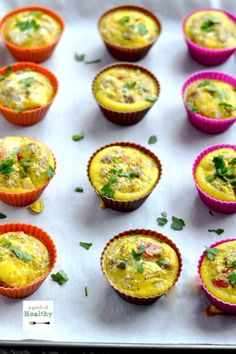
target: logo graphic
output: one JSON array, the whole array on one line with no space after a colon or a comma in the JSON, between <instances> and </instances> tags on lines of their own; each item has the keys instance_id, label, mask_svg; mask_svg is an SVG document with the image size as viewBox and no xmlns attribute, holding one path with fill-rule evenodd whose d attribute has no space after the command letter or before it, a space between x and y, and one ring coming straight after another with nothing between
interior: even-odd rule
<instances>
[{"instance_id":1,"label":"logo graphic","mask_svg":"<svg viewBox=\"0 0 236 354\"><path fill-rule=\"evenodd\" d=\"M23 331L45 330L51 330L53 327L53 301L23 301Z\"/></svg>"}]
</instances>

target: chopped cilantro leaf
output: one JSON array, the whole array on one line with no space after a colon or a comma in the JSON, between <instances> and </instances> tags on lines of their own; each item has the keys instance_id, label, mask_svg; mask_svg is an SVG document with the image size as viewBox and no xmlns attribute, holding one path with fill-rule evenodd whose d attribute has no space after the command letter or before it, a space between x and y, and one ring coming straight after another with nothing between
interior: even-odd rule
<instances>
[{"instance_id":1,"label":"chopped cilantro leaf","mask_svg":"<svg viewBox=\"0 0 236 354\"><path fill-rule=\"evenodd\" d=\"M102 196L110 198L114 198L115 192L108 184L107 184L103 186L101 190L101 192Z\"/></svg>"},{"instance_id":2,"label":"chopped cilantro leaf","mask_svg":"<svg viewBox=\"0 0 236 354\"><path fill-rule=\"evenodd\" d=\"M209 80L205 80L203 81L198 84L198 87L204 87L210 84L212 82Z\"/></svg>"},{"instance_id":3,"label":"chopped cilantro leaf","mask_svg":"<svg viewBox=\"0 0 236 354\"><path fill-rule=\"evenodd\" d=\"M123 89L131 90L135 87L136 83L136 81L132 81L134 82L128 82L124 84Z\"/></svg>"},{"instance_id":4,"label":"chopped cilantro leaf","mask_svg":"<svg viewBox=\"0 0 236 354\"><path fill-rule=\"evenodd\" d=\"M159 217L156 219L159 226L163 226L166 225L166 224L168 221L166 217Z\"/></svg>"},{"instance_id":5,"label":"chopped cilantro leaf","mask_svg":"<svg viewBox=\"0 0 236 354\"><path fill-rule=\"evenodd\" d=\"M30 77L26 78L22 80L21 81L24 87L27 88L31 87L33 85L34 81L34 77Z\"/></svg>"},{"instance_id":6,"label":"chopped cilantro leaf","mask_svg":"<svg viewBox=\"0 0 236 354\"><path fill-rule=\"evenodd\" d=\"M215 176L214 175L212 176L208 176L205 178L207 182L211 183L212 182L215 180Z\"/></svg>"},{"instance_id":7,"label":"chopped cilantro leaf","mask_svg":"<svg viewBox=\"0 0 236 354\"><path fill-rule=\"evenodd\" d=\"M190 111L195 113L196 111L197 113L197 109L194 104L193 104L189 102L186 103L186 104Z\"/></svg>"},{"instance_id":8,"label":"chopped cilantro leaf","mask_svg":"<svg viewBox=\"0 0 236 354\"><path fill-rule=\"evenodd\" d=\"M31 30L29 29L38 30L40 26L36 21L35 19L27 19L29 20L21 21L17 20L16 23L16 27L17 27L22 31Z\"/></svg>"},{"instance_id":9,"label":"chopped cilantro leaf","mask_svg":"<svg viewBox=\"0 0 236 354\"><path fill-rule=\"evenodd\" d=\"M156 135L153 135L149 137L148 144L155 144L157 142L157 138Z\"/></svg>"},{"instance_id":10,"label":"chopped cilantro leaf","mask_svg":"<svg viewBox=\"0 0 236 354\"><path fill-rule=\"evenodd\" d=\"M208 232L213 232L217 234L218 235L222 235L220 234L224 233L224 230L219 228L217 229L208 229Z\"/></svg>"},{"instance_id":11,"label":"chopped cilantro leaf","mask_svg":"<svg viewBox=\"0 0 236 354\"><path fill-rule=\"evenodd\" d=\"M72 136L72 140L77 142L78 141L82 140L85 136L84 132L79 132L81 133Z\"/></svg>"},{"instance_id":12,"label":"chopped cilantro leaf","mask_svg":"<svg viewBox=\"0 0 236 354\"><path fill-rule=\"evenodd\" d=\"M150 94L148 94L145 98L146 101L151 102L155 102L157 99L157 97L153 96Z\"/></svg>"},{"instance_id":13,"label":"chopped cilantro leaf","mask_svg":"<svg viewBox=\"0 0 236 354\"><path fill-rule=\"evenodd\" d=\"M185 225L185 223L183 219L175 217L176 216L172 216L172 221L171 228L174 230L178 231L183 230L183 228Z\"/></svg>"},{"instance_id":14,"label":"chopped cilantro leaf","mask_svg":"<svg viewBox=\"0 0 236 354\"><path fill-rule=\"evenodd\" d=\"M0 163L0 174L7 175L8 175L13 172L14 172L14 169L11 167L14 165L14 161L12 159L8 159L3 161Z\"/></svg>"},{"instance_id":15,"label":"chopped cilantro leaf","mask_svg":"<svg viewBox=\"0 0 236 354\"><path fill-rule=\"evenodd\" d=\"M73 190L76 192L81 193L83 192L83 188L81 187L77 187Z\"/></svg>"},{"instance_id":16,"label":"chopped cilantro leaf","mask_svg":"<svg viewBox=\"0 0 236 354\"><path fill-rule=\"evenodd\" d=\"M49 177L51 177L52 178L55 174L55 170L51 167L53 166L49 166L48 169L47 173Z\"/></svg>"},{"instance_id":17,"label":"chopped cilantro leaf","mask_svg":"<svg viewBox=\"0 0 236 354\"><path fill-rule=\"evenodd\" d=\"M124 25L128 23L130 21L130 17L128 16L124 16L118 20L118 22L120 25Z\"/></svg>"},{"instance_id":18,"label":"chopped cilantro leaf","mask_svg":"<svg viewBox=\"0 0 236 354\"><path fill-rule=\"evenodd\" d=\"M80 246L87 250L89 250L92 245L92 243L80 242Z\"/></svg>"},{"instance_id":19,"label":"chopped cilantro leaf","mask_svg":"<svg viewBox=\"0 0 236 354\"><path fill-rule=\"evenodd\" d=\"M142 36L146 35L148 32L148 30L144 23L140 22L138 25L138 33Z\"/></svg>"},{"instance_id":20,"label":"chopped cilantro leaf","mask_svg":"<svg viewBox=\"0 0 236 354\"><path fill-rule=\"evenodd\" d=\"M75 60L78 61L84 61L85 57L85 54L81 54L75 53L74 56Z\"/></svg>"}]
</instances>

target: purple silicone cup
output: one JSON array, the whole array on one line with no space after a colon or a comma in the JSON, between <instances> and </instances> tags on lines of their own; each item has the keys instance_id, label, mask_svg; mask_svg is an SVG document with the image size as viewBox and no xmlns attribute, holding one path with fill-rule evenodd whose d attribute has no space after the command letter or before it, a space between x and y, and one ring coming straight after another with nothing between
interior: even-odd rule
<instances>
[{"instance_id":1,"label":"purple silicone cup","mask_svg":"<svg viewBox=\"0 0 236 354\"><path fill-rule=\"evenodd\" d=\"M212 8L201 8L188 13L184 18L182 24L182 28L185 40L188 47L189 52L192 58L198 62L203 65L212 66L216 66L221 64L225 62L235 51L236 47L225 49L212 49L201 46L198 45L189 39L185 33L185 28L184 30L186 20L193 14L197 12L204 11L217 11L222 12L228 16L232 21L236 22L236 17L231 13L224 10Z\"/></svg>"},{"instance_id":2,"label":"purple silicone cup","mask_svg":"<svg viewBox=\"0 0 236 354\"><path fill-rule=\"evenodd\" d=\"M188 116L190 123L199 130L206 133L213 134L221 133L229 128L235 121L236 117L234 117L227 119L215 119L206 117L199 114L191 111L188 107L186 103L186 92L189 85L198 80L205 79L210 79L222 81L231 85L236 88L236 78L232 76L220 72L202 71L194 74L189 77L185 82L182 88L182 97Z\"/></svg>"},{"instance_id":3,"label":"purple silicone cup","mask_svg":"<svg viewBox=\"0 0 236 354\"><path fill-rule=\"evenodd\" d=\"M209 291L204 284L202 279L201 276L200 271L202 262L206 254L206 252L204 251L201 256L198 263L198 274L200 283L207 296L212 304L216 306L218 308L226 312L236 314L236 304L233 304L229 303L217 298L216 296L209 292ZM232 241L235 241L236 239L225 239L227 240L222 240L215 243L210 246L210 248L212 248L216 247L220 244Z\"/></svg>"},{"instance_id":4,"label":"purple silicone cup","mask_svg":"<svg viewBox=\"0 0 236 354\"><path fill-rule=\"evenodd\" d=\"M196 169L201 159L209 152L223 148L231 148L235 150L236 152L236 145L224 144L220 144L222 145L217 145L207 148L200 153L195 160L193 165L192 172L193 178L195 182L195 184L201 199L211 210L221 213L235 213L236 211L236 202L232 202L220 200L213 197L212 197L203 191L198 185L196 181L195 174Z\"/></svg>"}]
</instances>

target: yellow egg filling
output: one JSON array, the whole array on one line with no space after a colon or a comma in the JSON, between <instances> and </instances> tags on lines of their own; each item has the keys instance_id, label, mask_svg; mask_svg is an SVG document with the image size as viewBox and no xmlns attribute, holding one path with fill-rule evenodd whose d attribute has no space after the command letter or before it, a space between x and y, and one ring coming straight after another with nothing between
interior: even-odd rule
<instances>
[{"instance_id":1,"label":"yellow egg filling","mask_svg":"<svg viewBox=\"0 0 236 354\"><path fill-rule=\"evenodd\" d=\"M34 237L19 231L20 232L8 232L0 235L0 285L7 287L21 287L30 284L38 279L48 271L50 264L50 258L49 253L45 245L39 240Z\"/></svg>"},{"instance_id":2,"label":"yellow egg filling","mask_svg":"<svg viewBox=\"0 0 236 354\"><path fill-rule=\"evenodd\" d=\"M143 297L150 297L164 294L169 290L176 280L179 272L179 262L178 257L174 249L166 243L154 237L140 234L131 234L114 240L108 247L105 252L103 258L102 265L106 275L109 280L118 290L128 295Z\"/></svg>"},{"instance_id":3,"label":"yellow egg filling","mask_svg":"<svg viewBox=\"0 0 236 354\"><path fill-rule=\"evenodd\" d=\"M213 49L218 49L231 48L236 47L236 23L231 20L227 15L220 11L208 10L204 11L199 11L193 14L186 20L184 28L186 34L188 38L197 44L201 46Z\"/></svg>"},{"instance_id":4,"label":"yellow egg filling","mask_svg":"<svg viewBox=\"0 0 236 354\"><path fill-rule=\"evenodd\" d=\"M117 66L106 70L99 75L95 81L94 86L94 93L98 103L110 109L123 112L130 112L145 109L154 104L158 97L159 89L155 80L145 72L138 69L133 69L126 67L121 67Z\"/></svg>"},{"instance_id":5,"label":"yellow egg filling","mask_svg":"<svg viewBox=\"0 0 236 354\"><path fill-rule=\"evenodd\" d=\"M32 190L40 187L53 177L55 165L53 156L49 148L41 142L29 138L12 136L13 137L6 137L0 140L0 192L7 192L18 193Z\"/></svg>"},{"instance_id":6,"label":"yellow egg filling","mask_svg":"<svg viewBox=\"0 0 236 354\"><path fill-rule=\"evenodd\" d=\"M20 47L25 48L35 48L48 46L56 41L60 35L62 31L61 25L52 17L45 13L41 11L37 10L38 11L23 11L16 14L10 17L6 22L4 26L3 32L6 39L13 44Z\"/></svg>"},{"instance_id":7,"label":"yellow egg filling","mask_svg":"<svg viewBox=\"0 0 236 354\"><path fill-rule=\"evenodd\" d=\"M200 270L201 277L203 282L205 286L209 291L211 293L219 299L229 303L236 304L236 287L235 289L236 281L236 241L230 241L218 245L214 248L209 248L206 250L207 254L203 259Z\"/></svg>"},{"instance_id":8,"label":"yellow egg filling","mask_svg":"<svg viewBox=\"0 0 236 354\"><path fill-rule=\"evenodd\" d=\"M103 196L117 200L128 201L143 197L152 191L158 179L159 173L157 165L153 159L141 151L134 148L122 146L112 146L103 149L95 155L91 162L89 169L89 175L94 188Z\"/></svg>"},{"instance_id":9,"label":"yellow egg filling","mask_svg":"<svg viewBox=\"0 0 236 354\"><path fill-rule=\"evenodd\" d=\"M36 71L30 69L26 69L14 71L9 66L6 74L0 76L0 103L1 105L13 110L18 113L27 110L35 109L47 104L50 102L54 95L54 88L49 78L46 76Z\"/></svg>"},{"instance_id":10,"label":"yellow egg filling","mask_svg":"<svg viewBox=\"0 0 236 354\"><path fill-rule=\"evenodd\" d=\"M215 198L220 200L232 202L236 202L236 151L230 148L221 148L208 153L202 158L197 167L195 173L196 182L201 189L209 195Z\"/></svg>"},{"instance_id":11,"label":"yellow egg filling","mask_svg":"<svg viewBox=\"0 0 236 354\"><path fill-rule=\"evenodd\" d=\"M120 10L115 10L107 14L102 18L99 26L100 32L103 37L105 41L114 45L131 48L137 48L142 47L148 45L156 40L160 33L160 29L156 21L150 16L140 11L129 9Z\"/></svg>"},{"instance_id":12,"label":"yellow egg filling","mask_svg":"<svg viewBox=\"0 0 236 354\"><path fill-rule=\"evenodd\" d=\"M225 82L217 80L207 79L200 79L202 80L197 80L190 84L187 88L185 96L186 103L189 109L193 112L195 112L209 118L218 119L227 119L231 118L236 117L236 88L229 84Z\"/></svg>"}]
</instances>

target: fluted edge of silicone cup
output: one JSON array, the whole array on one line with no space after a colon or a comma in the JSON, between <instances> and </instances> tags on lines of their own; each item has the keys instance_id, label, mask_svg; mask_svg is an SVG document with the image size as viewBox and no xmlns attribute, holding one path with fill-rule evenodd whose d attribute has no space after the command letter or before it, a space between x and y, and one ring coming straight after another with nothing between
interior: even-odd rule
<instances>
[{"instance_id":1,"label":"fluted edge of silicone cup","mask_svg":"<svg viewBox=\"0 0 236 354\"><path fill-rule=\"evenodd\" d=\"M193 59L203 65L214 66L219 65L223 63L233 54L236 49L236 46L232 48L220 49L212 49L198 45L188 38L185 32L185 24L188 18L192 15L197 12L204 11L217 11L222 12L227 15L230 19L236 23L236 16L229 12L225 10L214 8L200 8L195 10L194 10L187 14L184 18L182 22L182 31L187 45L189 50L189 52Z\"/></svg>"},{"instance_id":2,"label":"fluted edge of silicone cup","mask_svg":"<svg viewBox=\"0 0 236 354\"><path fill-rule=\"evenodd\" d=\"M135 124L142 120L146 114L153 106L157 101L160 95L160 84L157 78L149 70L144 67L140 65L124 62L120 62L112 64L106 66L99 71L95 77L92 83L92 92L95 99L98 105L106 118L110 121L115 124L122 125L126 126ZM132 111L131 112L127 111L119 111L106 107L99 102L96 97L95 89L95 85L96 81L101 74L107 70L116 67L124 67L142 71L151 77L155 82L156 86L158 90L157 100L152 104L148 107L144 109Z\"/></svg>"},{"instance_id":3,"label":"fluted edge of silicone cup","mask_svg":"<svg viewBox=\"0 0 236 354\"><path fill-rule=\"evenodd\" d=\"M5 203L9 205L18 207L30 205L31 204L38 199L43 192L46 188L52 179L54 177L50 177L48 181L46 182L40 187L24 192L16 193L18 192L5 192L0 190L0 200ZM54 171L56 175L56 170L57 164L56 159L54 155L50 149L50 151L54 160Z\"/></svg>"},{"instance_id":4,"label":"fluted edge of silicone cup","mask_svg":"<svg viewBox=\"0 0 236 354\"><path fill-rule=\"evenodd\" d=\"M28 62L21 62L19 63L14 63L8 66L6 66L0 69L0 74L5 76L7 69L9 66L15 71L27 69L31 69L44 75L49 79L54 89L54 94L50 101L46 104L34 109L27 110L20 112L15 112L14 110L4 106L0 104L0 112L7 121L13 124L21 126L28 126L36 124L44 118L47 112L54 100L56 96L58 91L59 85L58 81L56 77L50 70L39 65L34 63Z\"/></svg>"},{"instance_id":5,"label":"fluted edge of silicone cup","mask_svg":"<svg viewBox=\"0 0 236 354\"><path fill-rule=\"evenodd\" d=\"M0 235L7 232L11 232L22 231L29 235L30 235L40 240L46 247L50 255L51 260L50 262L50 266L47 272L37 280L32 283L25 286L12 288L10 287L6 287L0 286L0 294L12 298L21 298L26 297L34 293L41 285L48 276L54 267L57 258L57 254L56 247L52 239L47 232L40 228L36 226L30 224L18 223L11 223L5 224L0 225Z\"/></svg>"},{"instance_id":6,"label":"fluted edge of silicone cup","mask_svg":"<svg viewBox=\"0 0 236 354\"><path fill-rule=\"evenodd\" d=\"M101 36L106 47L110 53L115 59L127 61L132 62L138 61L145 57L148 52L158 39L160 37L162 29L161 23L158 17L152 12L147 9L140 6L132 5L123 5L111 8L110 10L104 12L100 17L98 23L98 30ZM108 14L114 11L119 10L123 10L125 9L136 10L141 12L152 18L156 23L159 29L159 33L157 37L150 43L144 46L137 48L129 48L113 44L107 41L103 36L100 30L100 24L102 19Z\"/></svg>"},{"instance_id":7,"label":"fluted edge of silicone cup","mask_svg":"<svg viewBox=\"0 0 236 354\"><path fill-rule=\"evenodd\" d=\"M141 206L148 197L159 182L161 178L162 172L162 165L158 157L154 153L142 146L134 143L124 142L118 142L114 143L108 144L100 148L94 153L92 155L89 160L87 167L87 175L91 185L99 198L103 202L105 206L114 210L122 211L126 211L126 212L134 210ZM90 177L90 173L89 172L91 163L96 154L102 150L108 147L112 147L113 146L119 146L130 147L142 151L151 158L153 159L157 166L159 174L156 182L151 191L144 196L130 201L121 201L110 198L103 196L98 192L94 186Z\"/></svg>"},{"instance_id":8,"label":"fluted edge of silicone cup","mask_svg":"<svg viewBox=\"0 0 236 354\"><path fill-rule=\"evenodd\" d=\"M212 303L213 304L220 309L226 312L236 314L236 304L232 304L228 302L222 301L224 300L219 299L208 290L203 281L201 275L200 271L201 269L201 265L203 260L206 255L206 251L203 251L203 252L198 262L198 276L200 284L205 292L208 298ZM208 247L212 248L216 247L221 244L224 243L232 241L236 241L235 237L231 239L227 239L215 242L210 246Z\"/></svg>"},{"instance_id":9,"label":"fluted edge of silicone cup","mask_svg":"<svg viewBox=\"0 0 236 354\"><path fill-rule=\"evenodd\" d=\"M131 303L136 304L150 304L154 302L164 295L165 295L171 290L178 280L180 276L182 269L182 259L181 254L178 248L174 242L163 234L147 229L132 229L127 231L122 232L110 239L103 249L100 259L100 264L103 274L110 286L114 289L117 294L125 300ZM114 283L110 280L103 266L103 262L106 251L113 242L115 240L122 237L129 236L131 233L140 234L147 236L152 236L166 243L176 252L178 259L179 263L179 267L177 276L175 280L171 286L162 294L154 296L145 297L137 296L130 295L118 289Z\"/></svg>"},{"instance_id":10,"label":"fluted edge of silicone cup","mask_svg":"<svg viewBox=\"0 0 236 354\"><path fill-rule=\"evenodd\" d=\"M183 85L182 90L182 97L183 101L190 123L194 126L199 130L211 134L217 134L223 132L231 126L235 121L236 117L229 118L225 119L215 119L207 117L195 112L192 112L188 107L186 103L186 92L190 84L198 80L205 79L210 79L222 81L231 85L236 88L236 78L232 76L225 74L221 72L209 71L200 71L188 77Z\"/></svg>"},{"instance_id":11,"label":"fluted edge of silicone cup","mask_svg":"<svg viewBox=\"0 0 236 354\"><path fill-rule=\"evenodd\" d=\"M42 62L48 59L51 55L58 43L61 37L64 30L65 25L63 20L60 15L51 9L46 7L38 6L24 6L26 7L21 7L9 12L1 19L0 24L0 36L2 40L15 59L22 61L26 61L38 63ZM48 45L43 47L29 48L23 48L12 43L7 40L3 32L5 23L9 18L23 11L39 11L43 12L52 17L59 23L61 27L61 31L60 35L56 38L54 42Z\"/></svg>"},{"instance_id":12,"label":"fluted edge of silicone cup","mask_svg":"<svg viewBox=\"0 0 236 354\"><path fill-rule=\"evenodd\" d=\"M220 145L215 145L207 148L202 151L196 158L194 162L192 170L192 174L195 184L196 187L200 197L205 204L211 209L217 212L222 213L235 213L236 211L236 202L232 202L220 200L213 197L209 195L201 189L198 185L195 177L195 173L196 169L200 162L203 157L210 152L216 150L223 148L231 148L236 151L236 145L226 144L218 144Z\"/></svg>"}]
</instances>

